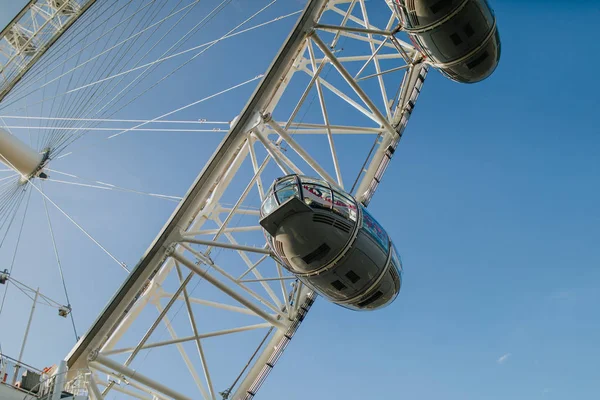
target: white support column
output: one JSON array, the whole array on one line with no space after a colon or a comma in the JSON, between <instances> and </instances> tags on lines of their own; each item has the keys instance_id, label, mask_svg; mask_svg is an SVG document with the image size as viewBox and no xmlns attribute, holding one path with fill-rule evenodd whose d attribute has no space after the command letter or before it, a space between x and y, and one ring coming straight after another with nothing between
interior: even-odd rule
<instances>
[{"instance_id":1,"label":"white support column","mask_svg":"<svg viewBox=\"0 0 600 400\"><path fill-rule=\"evenodd\" d=\"M123 375L129 379L136 381L152 389L176 400L191 400L191 398L183 395L145 376L134 370L124 366L121 364L109 358L97 353L90 363L92 367L97 363L115 371L116 372Z\"/></svg>"},{"instance_id":2,"label":"white support column","mask_svg":"<svg viewBox=\"0 0 600 400\"><path fill-rule=\"evenodd\" d=\"M52 400L60 400L61 398L62 392L64 388L66 375L67 371L67 366L64 360L60 362L56 372L52 396ZM102 400L102 396L97 399Z\"/></svg>"},{"instance_id":3,"label":"white support column","mask_svg":"<svg viewBox=\"0 0 600 400\"><path fill-rule=\"evenodd\" d=\"M38 169L42 161L43 157L17 138L6 131L0 128L0 161L9 167L13 169L23 177L27 178Z\"/></svg>"},{"instance_id":4,"label":"white support column","mask_svg":"<svg viewBox=\"0 0 600 400\"><path fill-rule=\"evenodd\" d=\"M86 382L86 386L88 390L93 396L93 400L103 400L103 397L96 383L92 373L90 373L89 379L87 383Z\"/></svg>"}]
</instances>

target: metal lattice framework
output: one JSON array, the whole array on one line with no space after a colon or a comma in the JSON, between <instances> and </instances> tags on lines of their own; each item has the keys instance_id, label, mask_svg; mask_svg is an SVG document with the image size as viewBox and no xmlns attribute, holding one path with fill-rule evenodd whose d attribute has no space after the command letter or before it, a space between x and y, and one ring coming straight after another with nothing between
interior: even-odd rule
<instances>
[{"instance_id":1,"label":"metal lattice framework","mask_svg":"<svg viewBox=\"0 0 600 400\"><path fill-rule=\"evenodd\" d=\"M42 56L46 51L96 0L31 0L22 10L4 29L0 34L0 102L8 93Z\"/></svg>"},{"instance_id":2,"label":"metal lattice framework","mask_svg":"<svg viewBox=\"0 0 600 400\"><path fill-rule=\"evenodd\" d=\"M88 371L84 381L93 397L100 399L114 391L139 399L253 398L291 339L317 296L294 279L273 258L260 229L258 207L272 178L291 173L319 176L344 188L364 204L368 205L393 155L415 105L428 70L421 54L397 37L397 22L390 11L386 26L371 25L365 0L311 0L243 111L158 236L87 333L66 358L72 380L80 380L79 371ZM47 47L69 26L69 19L92 3L51 0L31 3L3 32L3 49L1 99ZM235 343L244 334L259 339L238 361L227 361L228 385L214 379L214 365L205 348L214 338ZM141 357L145 352L174 351L184 363L193 384L184 386L180 378L158 376ZM370 143L361 159L345 160L346 145L357 146L359 136ZM173 323L170 314L176 307L182 308L189 321L185 337ZM303 116L314 100L321 121L305 122ZM227 315L233 326L213 328L216 313ZM46 23L31 22L34 29L22 22L32 10L32 22L39 15L48 15ZM163 325L171 338L157 341L156 332ZM342 40L348 43L349 54L338 45ZM345 165L351 164L356 168L347 175ZM385 7L383 0L372 7Z\"/></svg>"}]
</instances>

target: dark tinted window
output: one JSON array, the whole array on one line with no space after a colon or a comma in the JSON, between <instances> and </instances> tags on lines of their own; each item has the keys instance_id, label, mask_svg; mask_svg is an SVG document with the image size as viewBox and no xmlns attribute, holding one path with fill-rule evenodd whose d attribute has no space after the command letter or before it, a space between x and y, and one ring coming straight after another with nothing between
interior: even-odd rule
<instances>
[{"instance_id":1,"label":"dark tinted window","mask_svg":"<svg viewBox=\"0 0 600 400\"><path fill-rule=\"evenodd\" d=\"M350 270L345 274L348 279L353 283L355 283L359 281L360 280L360 276L355 273L354 271Z\"/></svg>"},{"instance_id":2,"label":"dark tinted window","mask_svg":"<svg viewBox=\"0 0 600 400\"><path fill-rule=\"evenodd\" d=\"M467 64L467 68L472 69L476 67L488 58L489 54L487 51L485 51L475 59Z\"/></svg>"},{"instance_id":3,"label":"dark tinted window","mask_svg":"<svg viewBox=\"0 0 600 400\"><path fill-rule=\"evenodd\" d=\"M463 42L459 35L455 33L451 35L450 36L451 40L453 41L454 45L459 45Z\"/></svg>"},{"instance_id":4,"label":"dark tinted window","mask_svg":"<svg viewBox=\"0 0 600 400\"><path fill-rule=\"evenodd\" d=\"M336 280L331 283L331 284L336 290L340 291L344 289L346 289L346 287L341 281L337 280Z\"/></svg>"},{"instance_id":5,"label":"dark tinted window","mask_svg":"<svg viewBox=\"0 0 600 400\"><path fill-rule=\"evenodd\" d=\"M467 23L464 27L464 31L468 38L469 37L470 37L475 33L470 23Z\"/></svg>"}]
</instances>

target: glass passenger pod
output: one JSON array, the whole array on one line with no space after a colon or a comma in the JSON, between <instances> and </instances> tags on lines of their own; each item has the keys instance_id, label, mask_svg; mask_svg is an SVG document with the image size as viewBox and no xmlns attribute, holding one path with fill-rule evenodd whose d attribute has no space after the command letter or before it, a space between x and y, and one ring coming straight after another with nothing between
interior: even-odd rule
<instances>
[{"instance_id":1,"label":"glass passenger pod","mask_svg":"<svg viewBox=\"0 0 600 400\"><path fill-rule=\"evenodd\" d=\"M276 180L269 190L261 208L261 223L270 246L287 269L294 274L306 285L333 302L355 310L371 310L391 303L400 289L402 268L398 254L382 226L353 198L337 187L321 180L308 177L291 175Z\"/></svg>"}]
</instances>

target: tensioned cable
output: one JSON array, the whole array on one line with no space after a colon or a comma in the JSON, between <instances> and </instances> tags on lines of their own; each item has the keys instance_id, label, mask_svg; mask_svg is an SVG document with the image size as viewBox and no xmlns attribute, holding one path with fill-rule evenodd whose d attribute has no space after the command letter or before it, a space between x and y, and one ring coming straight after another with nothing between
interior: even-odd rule
<instances>
[{"instance_id":1,"label":"tensioned cable","mask_svg":"<svg viewBox=\"0 0 600 400\"><path fill-rule=\"evenodd\" d=\"M121 21L111 29L103 33L93 42L89 44L76 53L64 60L53 68L47 71L43 74L39 74L38 79L19 89L19 91L23 91L33 86L40 80L46 77L59 67L65 64L74 57L81 54L88 47L97 44L104 36L113 34L115 29L124 24L141 12L156 2L156 0L151 0L151 1L142 7L142 6L123 21L124 14L121 14ZM147 30L152 28L154 26L149 26L143 30L127 38L116 44L107 50L102 52L80 64L66 72L39 86L18 98L4 104L2 108L4 108L12 104L38 90L43 88L51 83L76 70L115 48L120 46L130 40L135 38L143 33ZM116 12L104 21L99 26L109 21L111 17L117 14ZM131 0L121 8L130 6L133 0ZM174 15L169 16L165 17L167 19ZM181 10L176 11L180 12Z\"/></svg>"},{"instance_id":2,"label":"tensioned cable","mask_svg":"<svg viewBox=\"0 0 600 400\"><path fill-rule=\"evenodd\" d=\"M106 90L103 97L95 96L96 92L91 96L83 96L87 98L87 103L81 106L75 116L85 116L86 114L84 111L86 106L89 105L88 110L89 109L93 109L113 90L119 85L120 81L119 81L111 88ZM121 70L123 70L129 61L131 61L144 46L138 46L137 50L131 54L128 60L123 63ZM185 16L186 16L195 8L191 6L184 15L177 21L173 25L169 31L169 32L177 26ZM144 40L148 41L156 33L165 20L163 18L159 23L149 37ZM64 132L65 133L59 134L52 145L54 148L59 141L68 134ZM138 62L139 63L143 57L163 40L166 35L163 35L152 47L151 49L146 52ZM128 53L131 48L141 37L141 36L131 43L125 51ZM171 13L180 5L182 0L181 0L168 12ZM151 19L155 18L157 14L161 11L164 5L150 18ZM112 74L117 67L116 63L108 74ZM93 102L90 106L89 104L91 99L94 99L95 105ZM116 53L114 58L118 57L118 52ZM198 2L193 3L194 6L199 3ZM65 126L66 122L61 125ZM102 75L106 75L104 72ZM99 98L96 101L95 98ZM137 25L135 29L137 29Z\"/></svg>"},{"instance_id":3,"label":"tensioned cable","mask_svg":"<svg viewBox=\"0 0 600 400\"><path fill-rule=\"evenodd\" d=\"M228 39L258 28L262 27L281 20L298 14L302 12L301 10L281 16L277 17L269 21L258 24L235 33L228 33L217 39L207 42L168 56L159 58L146 64L135 67L112 76L107 77L95 82L91 82L83 86L71 89L64 94L66 94L86 88L86 87L95 85L135 71L170 59L205 47L209 47L225 39ZM209 49L205 49L200 53L196 55L191 59L188 62L202 53ZM237 26L239 27L248 21L248 20ZM262 10L258 12L264 11Z\"/></svg>"},{"instance_id":4,"label":"tensioned cable","mask_svg":"<svg viewBox=\"0 0 600 400\"><path fill-rule=\"evenodd\" d=\"M208 96L171 111L161 115L151 120L146 121L135 126L134 127L123 130L108 137L104 140L108 140L119 136L125 133L158 120L188 108L228 92L253 82L263 77L263 73L254 77L243 82ZM73 153L69 152L58 156L57 158L61 158ZM56 152L57 156L64 149L64 146L61 150L60 147ZM79 150L80 150L86 147L90 147L93 145L89 145L84 147L80 147Z\"/></svg>"},{"instance_id":5,"label":"tensioned cable","mask_svg":"<svg viewBox=\"0 0 600 400\"><path fill-rule=\"evenodd\" d=\"M87 35L67 48L67 45L77 37L84 33L84 29L78 30L81 25L85 26L89 25L87 20L97 20L94 17L94 11L100 14L105 14L105 11L100 8L102 6L114 12L90 31L86 32L89 34L100 27L123 9L127 4L117 8L113 6L120 0L113 0L113 3L103 2L96 2L93 7L77 19L71 27L69 35L62 35L55 44L51 46L41 59L37 61L22 79L20 85L28 83L35 77L39 77L38 70L43 70L48 71L47 66L57 59L61 59L66 62L63 56L66 54L72 54L71 50L77 45L86 39ZM16 87L6 96L8 97L12 94L20 91L24 87ZM105 34L110 33L106 30ZM28 84L26 87L30 87Z\"/></svg>"},{"instance_id":6,"label":"tensioned cable","mask_svg":"<svg viewBox=\"0 0 600 400\"><path fill-rule=\"evenodd\" d=\"M53 205L70 221L83 233L102 250L122 268L127 272L130 272L125 263L120 261L94 238L82 227L71 217L51 199L36 186L33 183L29 178L23 177L28 184L36 190ZM5 160L10 167L14 168L14 166L7 160ZM0 246L1 247L6 235L5 235ZM13 218L14 221L14 215ZM12 219L11 222L12 225Z\"/></svg>"},{"instance_id":7,"label":"tensioned cable","mask_svg":"<svg viewBox=\"0 0 600 400\"><path fill-rule=\"evenodd\" d=\"M221 40L231 38L238 35L270 24L292 16L297 14L302 11L297 11L273 19L269 21L262 23L256 25L238 32L232 34L226 35L224 37L210 41L186 50L176 54L158 59L152 62L133 69L130 72L134 70L142 68L146 66L154 66L154 65L167 60L175 56L179 56L198 49L204 47L214 44ZM146 92L147 92L150 88L141 93L127 103L123 107L129 104L138 98ZM33 105L38 104L45 102L49 100L54 100L54 97L50 97L33 104ZM57 96L59 97L66 94L64 93Z\"/></svg>"},{"instance_id":8,"label":"tensioned cable","mask_svg":"<svg viewBox=\"0 0 600 400\"><path fill-rule=\"evenodd\" d=\"M50 233L52 243L59 272L67 303L67 306L71 309L69 313L75 337L75 341L79 340L73 315L73 310L72 310L67 288L65 281L64 274L56 243L53 229L48 209L47 204L46 198L44 196L43 201L46 215ZM40 181L40 189L43 193L43 186Z\"/></svg>"},{"instance_id":9,"label":"tensioned cable","mask_svg":"<svg viewBox=\"0 0 600 400\"><path fill-rule=\"evenodd\" d=\"M234 32L239 28L263 12L278 0L273 0L268 4L238 25L231 30L198 53L163 77L153 85L140 94L136 98L145 93L173 74L193 60L205 52L217 43L221 41L225 36L230 35ZM111 136L110 135L109 139L117 136L125 132L122 132ZM56 152L59 153L62 149Z\"/></svg>"},{"instance_id":10,"label":"tensioned cable","mask_svg":"<svg viewBox=\"0 0 600 400\"><path fill-rule=\"evenodd\" d=\"M224 0L205 17L192 28L188 32L166 51L163 55L168 53L172 49L180 43L185 42L190 34L190 33L194 34L223 9L231 0ZM116 95L97 111L94 115L98 115L103 110L111 104L116 98L118 103L123 96L122 93L127 93L126 91L128 87L146 73L151 68L148 68L140 74ZM138 98L160 82L160 81L155 84L132 99L126 104L120 107L122 109ZM151 50L150 48L138 61L138 65ZM68 142L71 143L86 132L85 131L81 134ZM187 13L175 23L178 24L188 13ZM122 80L121 78L113 87L114 89ZM167 35L163 35L159 41L160 41ZM97 104L105 98L104 97L98 101ZM167 34L174 28L172 27ZM116 112L112 112L111 116ZM153 48L158 44L157 42ZM140 82L138 81L135 86Z\"/></svg>"},{"instance_id":11,"label":"tensioned cable","mask_svg":"<svg viewBox=\"0 0 600 400\"><path fill-rule=\"evenodd\" d=\"M14 268L14 264L19 246L25 220L27 214L27 210L29 205L29 201L31 196L31 191L30 191L26 202L25 209L23 215L23 220L22 220L17 239L17 241L9 270L9 277L12 273ZM7 283L3 296L2 301L0 305L0 317L1 317L6 298L8 290L9 285ZM2 242L5 240L3 238ZM1 344L0 347L1 349Z\"/></svg>"},{"instance_id":12,"label":"tensioned cable","mask_svg":"<svg viewBox=\"0 0 600 400\"><path fill-rule=\"evenodd\" d=\"M83 129L87 132L96 131L120 131L130 129L123 127L114 127L110 128L106 127L92 127L88 128L72 127L33 126L8 126L13 129L30 129L49 130L79 131ZM171 128L149 128L133 129L132 127L131 131L160 132L186 132L223 133L229 130L224 128L200 129Z\"/></svg>"},{"instance_id":13,"label":"tensioned cable","mask_svg":"<svg viewBox=\"0 0 600 400\"><path fill-rule=\"evenodd\" d=\"M90 96L85 96L86 100L79 108L80 111L77 111L76 115L82 115L86 107L90 108L94 108L94 105L89 105L92 98L97 98L96 93L95 93ZM133 46L135 42L141 38L141 36L138 36L135 41L131 42L128 48L120 48L118 52L114 55L113 60L121 61L119 56L119 52L124 50L124 52L129 54L128 50ZM154 26L154 32L152 32L150 36L154 35L160 26L166 19L164 17L162 20L155 24L151 26L146 28L146 31ZM129 60L133 59L138 52L139 52L142 47L140 46L137 51L130 55ZM55 142L51 144L53 145L58 140L57 137L59 138L65 134L60 132L58 135L54 135ZM163 4L160 9L156 11L150 19L152 19L161 11L164 6ZM171 12L176 9L181 2L181 0L177 5L172 8L169 15L173 15L175 13ZM113 64L111 61L112 67L113 72L118 64ZM193 7L189 7L185 15L190 12ZM196 2L192 4L192 6L198 3ZM144 26L149 24L144 22ZM114 88L109 89L108 92L114 89ZM97 103L102 100L97 100L96 103ZM76 105L81 102L75 102ZM60 124L64 126L67 123ZM138 25L143 22L139 21ZM178 11L185 10L184 8ZM105 97L108 93L103 96ZM173 29L174 27L170 28Z\"/></svg>"},{"instance_id":14,"label":"tensioned cable","mask_svg":"<svg viewBox=\"0 0 600 400\"><path fill-rule=\"evenodd\" d=\"M278 17L270 21L265 22L239 32L233 34L229 34L219 39L206 43L202 45L186 51L187 52L194 50L200 47L208 46L216 43L223 39L232 37L237 35L269 24L291 16L297 14L302 11L298 11L282 16ZM148 88L131 100L126 104L121 107L122 108L130 104L142 95L157 85L160 81ZM170 75L170 74L162 78L164 79ZM167 58L165 58L161 61L163 61ZM171 74L175 72L174 70ZM113 112L111 115L115 114Z\"/></svg>"},{"instance_id":15,"label":"tensioned cable","mask_svg":"<svg viewBox=\"0 0 600 400\"><path fill-rule=\"evenodd\" d=\"M123 192L127 192L136 194L145 195L151 197L159 198L175 202L178 202L182 200L182 197L159 194L135 190L121 187L107 183L98 181L90 180L83 178L70 174L64 173L54 170L47 169L48 171L52 171L56 173L76 178L85 181L93 182L99 185L91 184L86 184L82 183L59 180L49 178L47 181L84 187L95 188L105 190L110 190Z\"/></svg>"},{"instance_id":16,"label":"tensioned cable","mask_svg":"<svg viewBox=\"0 0 600 400\"><path fill-rule=\"evenodd\" d=\"M132 99L126 104L121 107L122 108L126 106L150 90L157 85L162 81L167 78L179 69L184 66L188 63L194 58L198 56L208 49L203 49L205 50L197 54L185 63L180 66L168 74L158 81L153 85L142 92ZM231 31L229 33L237 29L244 24L266 9L270 4L269 5L239 25ZM211 18L215 15L221 10L217 8L209 15ZM181 40L170 48L174 47L183 40L187 40L185 36L187 36L190 32L187 33ZM224 7L230 1L224 1L219 5ZM199 25L197 24L192 30L196 29ZM216 40L213 44L218 42L220 40ZM163 53L166 54L170 49ZM145 70L142 74L146 72ZM111 101L115 99L113 98Z\"/></svg>"},{"instance_id":17,"label":"tensioned cable","mask_svg":"<svg viewBox=\"0 0 600 400\"><path fill-rule=\"evenodd\" d=\"M118 48L109 61L104 59L101 64L99 58L94 59L92 67L87 70L87 75L83 80L84 82L89 80L90 78L95 79L105 74L109 69L113 72L122 58L121 54L125 54L143 36L139 35L125 47ZM89 91L85 91L67 99L63 104L67 104L67 112L72 113L73 107L80 110L85 108L102 87ZM131 32L136 31L138 27L144 23L144 19L149 17L151 8L147 8L145 13L132 29ZM117 39L118 42L123 37L132 35L127 30L126 25ZM111 41L110 36L104 45L101 54L104 54L106 49ZM54 141L58 140L63 134L55 132L52 136ZM165 3L155 12L154 17L164 7ZM81 81L83 74L80 74L77 81L77 86ZM74 115L79 115L77 110ZM49 140L47 146L51 145Z\"/></svg>"},{"instance_id":18,"label":"tensioned cable","mask_svg":"<svg viewBox=\"0 0 600 400\"><path fill-rule=\"evenodd\" d=\"M113 255L93 237L71 217L51 199L44 193L39 189L28 179L27 182L34 188L57 209L71 222L83 233L112 259L122 268L128 273L130 273L130 271L124 263L120 261Z\"/></svg>"},{"instance_id":19,"label":"tensioned cable","mask_svg":"<svg viewBox=\"0 0 600 400\"><path fill-rule=\"evenodd\" d=\"M44 58L37 61L23 78L20 82L25 82L32 79L32 77L36 75L35 72L47 63L48 57L44 57ZM91 10L89 10L78 18L74 23L72 27L76 29L77 26L84 24L85 21L91 17ZM49 51L56 49L60 49L65 46L66 41L64 36L61 36L57 42L52 47ZM13 91L6 95L8 97ZM114 3L119 0L114 0L113 5ZM116 13L120 10L116 10L115 13ZM97 4L102 2L98 2Z\"/></svg>"},{"instance_id":20,"label":"tensioned cable","mask_svg":"<svg viewBox=\"0 0 600 400\"><path fill-rule=\"evenodd\" d=\"M102 122L129 122L133 123L144 122L147 120L130 119L86 118L57 117L28 116L14 116L2 115L0 118L15 119L38 120L58 120L79 121ZM225 124L229 126L230 122L226 121L191 120L161 120L153 122L155 123L189 124L203 124L207 125L212 124ZM7 171L12 171L12 169L8 169Z\"/></svg>"}]
</instances>

